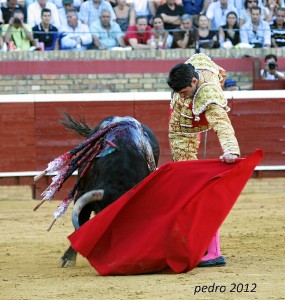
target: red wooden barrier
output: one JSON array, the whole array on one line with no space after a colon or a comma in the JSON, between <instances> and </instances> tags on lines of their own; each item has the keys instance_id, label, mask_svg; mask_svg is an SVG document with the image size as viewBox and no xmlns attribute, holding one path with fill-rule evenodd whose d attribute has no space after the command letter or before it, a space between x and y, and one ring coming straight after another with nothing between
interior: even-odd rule
<instances>
[{"instance_id":1,"label":"red wooden barrier","mask_svg":"<svg viewBox=\"0 0 285 300\"><path fill-rule=\"evenodd\" d=\"M168 112L169 100L155 100L153 101L132 101L60 102L5 103L0 103L1 115L1 126L0 137L1 141L0 158L0 172L33 171L39 171L45 169L48 162L64 152L71 149L84 139L65 129L59 122L60 118L59 110L65 110L75 117L83 117L92 127L108 115L132 116L149 126L157 135L161 149L161 154L159 166L171 160L167 134ZM229 101L231 109L229 115L235 129L243 156L246 156L257 148L265 150L265 157L261 165L285 165L284 150L284 133L285 99L234 99ZM218 141L214 133L211 130L208 134L206 158L217 158L221 153ZM0 178L0 184L4 185L11 184L32 184L31 178ZM39 198L40 193L46 188L48 179L42 179L37 183L35 196ZM202 138L199 157L202 158L203 142ZM57 197L61 198L67 191L66 187Z\"/></svg>"}]
</instances>

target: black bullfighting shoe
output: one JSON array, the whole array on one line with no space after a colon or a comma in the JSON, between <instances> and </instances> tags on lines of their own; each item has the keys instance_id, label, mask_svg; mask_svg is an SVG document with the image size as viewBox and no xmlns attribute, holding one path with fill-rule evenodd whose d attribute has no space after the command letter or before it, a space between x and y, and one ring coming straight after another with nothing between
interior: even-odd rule
<instances>
[{"instance_id":1,"label":"black bullfighting shoe","mask_svg":"<svg viewBox=\"0 0 285 300\"><path fill-rule=\"evenodd\" d=\"M219 257L205 261L201 261L198 265L197 267L219 267L224 266L226 265L226 261L225 257L221 256L219 256Z\"/></svg>"}]
</instances>

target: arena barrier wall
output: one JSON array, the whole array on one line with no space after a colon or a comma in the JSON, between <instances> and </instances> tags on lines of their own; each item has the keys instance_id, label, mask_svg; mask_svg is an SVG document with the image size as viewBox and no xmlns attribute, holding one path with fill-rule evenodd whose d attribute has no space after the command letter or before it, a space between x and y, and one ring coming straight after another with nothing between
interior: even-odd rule
<instances>
[{"instance_id":1,"label":"arena barrier wall","mask_svg":"<svg viewBox=\"0 0 285 300\"><path fill-rule=\"evenodd\" d=\"M60 123L60 110L66 111L76 118L84 118L89 125L94 126L104 118L111 115L132 116L148 126L154 131L158 138L161 149L161 154L159 166L171 160L167 134L168 126L168 110L170 98L170 92L159 92L155 93L107 93L85 94L58 94L0 95L1 119L0 185L32 185L35 198L40 198L40 194L47 186L50 181L50 177L46 177L35 184L32 177L45 168L48 162L77 145L83 139L74 133L65 129ZM285 136L284 132L285 124L285 93L281 90L273 91L243 91L225 92L231 109L229 116L235 129L243 157L248 155L257 148L263 149L266 157L256 169L255 176L281 177L285 175L285 152L284 148ZM218 158L221 153L218 141L213 131L209 131L206 139L204 133L201 137L201 143L199 158L204 159ZM57 195L59 199L63 197L74 182L75 178L70 181Z\"/></svg>"}]
</instances>

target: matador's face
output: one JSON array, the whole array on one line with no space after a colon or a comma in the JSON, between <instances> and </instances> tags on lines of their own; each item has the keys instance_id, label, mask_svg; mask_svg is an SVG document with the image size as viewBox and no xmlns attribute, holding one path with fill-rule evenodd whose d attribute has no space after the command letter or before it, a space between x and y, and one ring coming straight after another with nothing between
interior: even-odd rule
<instances>
[{"instance_id":1,"label":"matador's face","mask_svg":"<svg viewBox=\"0 0 285 300\"><path fill-rule=\"evenodd\" d=\"M191 82L191 86L188 86L179 91L178 93L181 98L193 98L196 92L198 85L199 82L198 79L193 77Z\"/></svg>"}]
</instances>

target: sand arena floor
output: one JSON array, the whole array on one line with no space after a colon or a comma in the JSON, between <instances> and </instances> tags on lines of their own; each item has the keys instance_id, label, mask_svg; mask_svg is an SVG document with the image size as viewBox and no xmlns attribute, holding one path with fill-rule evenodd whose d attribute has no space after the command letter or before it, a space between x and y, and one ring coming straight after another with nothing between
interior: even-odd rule
<instances>
[{"instance_id":1,"label":"sand arena floor","mask_svg":"<svg viewBox=\"0 0 285 300\"><path fill-rule=\"evenodd\" d=\"M30 189L26 187L0 187L0 224L1 232L0 253L0 300L38 299L42 300L55 299L59 300L110 299L134 300L139 299L264 299L285 299L285 219L284 215L285 189L285 178L281 179L254 179L249 182L221 229L221 242L223 255L227 256L228 262L227 267L206 269L199 268L185 274L160 274L133 276L117 276L103 277L96 275L95 271L84 258L79 256L76 268L64 269L56 267L59 259L68 245L67 237L73 230L70 219L71 208L63 219L57 222L50 232L45 231L52 220L52 213L59 203L54 201L44 204L36 213L31 210L36 205L36 201L31 199Z\"/></svg>"}]
</instances>

